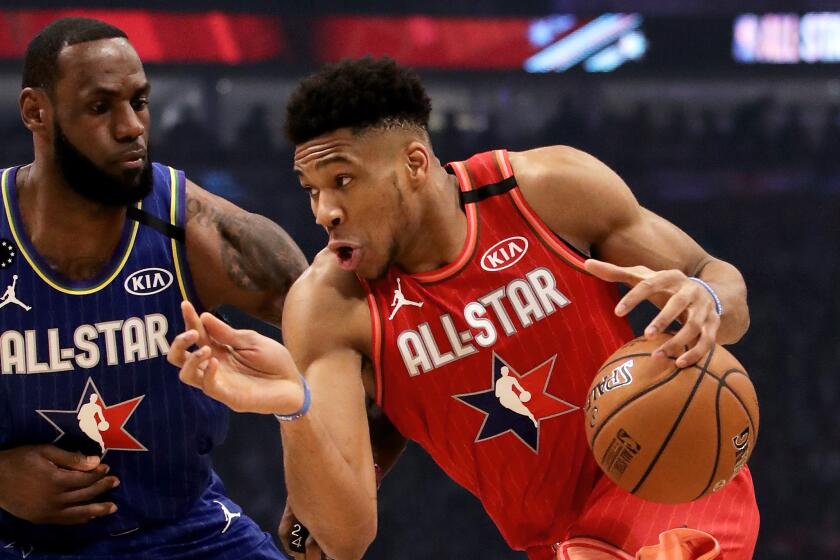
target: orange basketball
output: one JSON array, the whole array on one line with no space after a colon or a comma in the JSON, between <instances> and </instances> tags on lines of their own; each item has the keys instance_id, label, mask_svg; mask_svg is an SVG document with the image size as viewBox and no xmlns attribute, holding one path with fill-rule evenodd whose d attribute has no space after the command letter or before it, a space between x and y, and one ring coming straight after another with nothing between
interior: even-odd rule
<instances>
[{"instance_id":1,"label":"orange basketball","mask_svg":"<svg viewBox=\"0 0 840 560\"><path fill-rule=\"evenodd\" d=\"M672 334L661 334L652 339L638 338L625 344L606 360L594 378L584 406L587 440L596 460L607 476L619 486L641 498L655 502L676 503L692 501L719 490L744 466L754 448L759 426L758 402L754 388L743 366L723 346L717 345L695 365L681 370L674 365L676 357L654 361L650 354Z\"/></svg>"}]
</instances>

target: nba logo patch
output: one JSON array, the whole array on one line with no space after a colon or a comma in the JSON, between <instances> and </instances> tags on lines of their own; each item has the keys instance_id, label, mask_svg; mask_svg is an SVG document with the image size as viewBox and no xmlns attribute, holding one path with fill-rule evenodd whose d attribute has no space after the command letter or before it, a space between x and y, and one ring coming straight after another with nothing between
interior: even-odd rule
<instances>
[{"instance_id":1,"label":"nba logo patch","mask_svg":"<svg viewBox=\"0 0 840 560\"><path fill-rule=\"evenodd\" d=\"M132 416L145 394L116 404L108 405L100 393L92 379L88 378L80 399L75 409L65 410L35 410L59 432L53 443L62 448L76 450L86 455L103 455L109 451L148 451L145 447L127 431L125 425Z\"/></svg>"},{"instance_id":2,"label":"nba logo patch","mask_svg":"<svg viewBox=\"0 0 840 560\"><path fill-rule=\"evenodd\" d=\"M502 436L508 433L512 434L535 453L539 453L539 434L541 422L579 409L580 408L551 394L547 390L553 371L556 355L547 360L526 373L521 375L494 352L492 364L489 372L490 384L489 389L467 394L453 395L453 397L484 415L484 421L475 439L476 443Z\"/></svg>"}]
</instances>

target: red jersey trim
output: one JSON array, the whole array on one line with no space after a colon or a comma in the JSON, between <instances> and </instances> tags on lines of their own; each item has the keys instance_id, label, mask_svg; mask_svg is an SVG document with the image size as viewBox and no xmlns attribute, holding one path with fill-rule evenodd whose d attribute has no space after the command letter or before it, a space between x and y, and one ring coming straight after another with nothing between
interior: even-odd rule
<instances>
[{"instance_id":1,"label":"red jersey trim","mask_svg":"<svg viewBox=\"0 0 840 560\"><path fill-rule=\"evenodd\" d=\"M517 208L543 242L572 267L588 274L585 270L583 264L586 259L580 255L567 244L559 239L529 205L522 194L518 186L509 193ZM497 150L495 153L496 159L505 178L513 176L513 172L506 150Z\"/></svg>"},{"instance_id":2,"label":"red jersey trim","mask_svg":"<svg viewBox=\"0 0 840 560\"><path fill-rule=\"evenodd\" d=\"M381 319L378 306L374 295L367 281L357 275L357 278L364 288L366 292L366 296L371 318L371 360L373 364L375 388L375 401L378 406L382 406L384 384L382 378L382 328Z\"/></svg>"},{"instance_id":3,"label":"red jersey trim","mask_svg":"<svg viewBox=\"0 0 840 560\"><path fill-rule=\"evenodd\" d=\"M513 172L512 167L509 162L508 156L508 152L506 149L494 151L494 155L501 174L503 179L513 176Z\"/></svg>"},{"instance_id":4,"label":"red jersey trim","mask_svg":"<svg viewBox=\"0 0 840 560\"><path fill-rule=\"evenodd\" d=\"M442 281L458 273L471 259L477 246L478 220L478 212L475 204L466 204L465 211L467 222L467 233L465 242L458 256L454 261L439 269L431 271L411 274L409 276L422 283L427 284ZM473 191L473 184L467 169L462 162L455 162L450 164L454 170L462 191Z\"/></svg>"}]
</instances>

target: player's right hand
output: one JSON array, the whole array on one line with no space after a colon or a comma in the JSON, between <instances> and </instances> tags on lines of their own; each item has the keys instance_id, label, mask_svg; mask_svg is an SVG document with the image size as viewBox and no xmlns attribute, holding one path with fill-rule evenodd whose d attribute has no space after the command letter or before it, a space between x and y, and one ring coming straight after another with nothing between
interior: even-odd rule
<instances>
[{"instance_id":1,"label":"player's right hand","mask_svg":"<svg viewBox=\"0 0 840 560\"><path fill-rule=\"evenodd\" d=\"M36 524L50 524L73 525L86 523L93 519L114 513L117 508L113 502L92 502L102 494L118 486L119 480L114 476L106 476L110 467L101 463L98 456L87 457L78 453L66 451L49 444L22 446L0 451L0 508L17 517Z\"/></svg>"},{"instance_id":2,"label":"player's right hand","mask_svg":"<svg viewBox=\"0 0 840 560\"><path fill-rule=\"evenodd\" d=\"M234 329L210 313L204 313L199 317L191 303L184 301L181 306L187 330L176 337L167 356L170 363L180 367L180 379L238 412L293 414L302 407L304 400L302 378L288 350L278 342L250 330L240 330ZM188 350L194 345L199 347L194 351Z\"/></svg>"}]
</instances>

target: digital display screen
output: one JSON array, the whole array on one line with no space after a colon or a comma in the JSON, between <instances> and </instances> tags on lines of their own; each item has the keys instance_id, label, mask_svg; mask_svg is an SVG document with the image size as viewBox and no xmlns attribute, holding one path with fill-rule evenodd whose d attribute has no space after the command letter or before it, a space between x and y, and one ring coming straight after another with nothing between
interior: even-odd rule
<instances>
[{"instance_id":1,"label":"digital display screen","mask_svg":"<svg viewBox=\"0 0 840 560\"><path fill-rule=\"evenodd\" d=\"M821 13L807 13L803 15L780 13L758 15L754 14L743 14L734 21L732 49L733 58L739 63L750 64L794 64L835 63L840 62L840 12L823 12Z\"/></svg>"},{"instance_id":2,"label":"digital display screen","mask_svg":"<svg viewBox=\"0 0 840 560\"><path fill-rule=\"evenodd\" d=\"M140 10L73 9L49 10L0 10L0 58L18 59L23 57L27 44L38 32L51 22L62 17L77 16L101 19L124 30L144 62L237 64L285 59L288 51L283 28L279 17L254 14L231 14L219 12L183 13Z\"/></svg>"},{"instance_id":3,"label":"digital display screen","mask_svg":"<svg viewBox=\"0 0 840 560\"><path fill-rule=\"evenodd\" d=\"M124 29L145 63L183 64L188 63L232 65L268 62L305 69L346 58L389 55L399 63L421 69L498 71L538 73L680 73L739 72L776 66L806 69L840 62L840 12L743 14L736 16L646 16L636 13L610 13L586 17L570 14L552 14L541 17L458 17L419 15L367 15L281 16L255 13L203 12L172 12L152 10L64 8L60 9L0 9L0 59L19 60L32 37L51 21L64 16L85 16L101 19Z\"/></svg>"},{"instance_id":4,"label":"digital display screen","mask_svg":"<svg viewBox=\"0 0 840 560\"><path fill-rule=\"evenodd\" d=\"M583 18L568 14L535 18L452 18L417 16L395 17L342 16L319 18L315 23L314 54L317 62L331 62L350 57L389 55L401 63L422 68L521 70L535 73L562 72L578 66L589 72L611 71L629 61L641 60L646 50L647 42L642 29L643 18L637 14L606 14L593 18Z\"/></svg>"}]
</instances>

